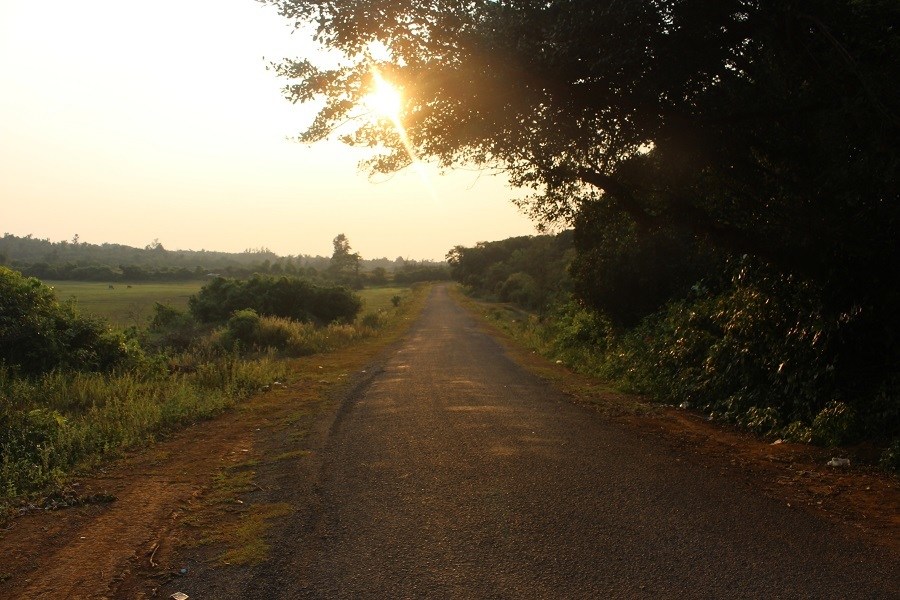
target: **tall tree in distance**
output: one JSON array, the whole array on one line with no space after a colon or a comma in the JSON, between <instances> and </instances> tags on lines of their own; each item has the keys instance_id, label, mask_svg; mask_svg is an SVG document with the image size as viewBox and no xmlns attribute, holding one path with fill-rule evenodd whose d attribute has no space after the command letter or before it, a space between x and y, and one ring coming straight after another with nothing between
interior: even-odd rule
<instances>
[{"instance_id":1,"label":"tall tree in distance","mask_svg":"<svg viewBox=\"0 0 900 600\"><path fill-rule=\"evenodd\" d=\"M336 236L333 241L334 250L331 259L331 263L328 269L330 275L336 282L357 286L359 285L360 275L360 254L352 251L349 241L346 235L342 233Z\"/></svg>"}]
</instances>

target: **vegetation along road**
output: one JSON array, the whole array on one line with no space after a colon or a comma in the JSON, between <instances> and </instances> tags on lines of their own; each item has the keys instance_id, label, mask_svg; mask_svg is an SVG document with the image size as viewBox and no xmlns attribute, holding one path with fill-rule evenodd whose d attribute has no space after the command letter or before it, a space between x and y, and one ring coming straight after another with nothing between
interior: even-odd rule
<instances>
[{"instance_id":1,"label":"vegetation along road","mask_svg":"<svg viewBox=\"0 0 900 600\"><path fill-rule=\"evenodd\" d=\"M293 382L261 394L219 418L193 426L71 485L79 501L67 510L26 512L10 522L0 536L0 596L31 598L167 598L178 592L199 598L899 598L897 546L840 522L831 521L764 492L739 469L710 468L710 461L667 444L666 438L577 402L511 360L509 353L439 284L403 337L360 348L297 359Z\"/></svg>"},{"instance_id":2,"label":"vegetation along road","mask_svg":"<svg viewBox=\"0 0 900 600\"><path fill-rule=\"evenodd\" d=\"M662 597L759 598L898 598L897 562L887 549L868 546L842 529L755 492L733 478L677 461L661 443L608 423L593 409L574 403L509 360L497 342L480 330L473 318L453 301L444 287L437 287L408 336L375 374L344 401L321 441L308 506L271 534L272 558L251 569L201 571L193 581L175 579L161 590L166 594L182 589L193 597L326 598L601 598Z\"/></svg>"}]
</instances>

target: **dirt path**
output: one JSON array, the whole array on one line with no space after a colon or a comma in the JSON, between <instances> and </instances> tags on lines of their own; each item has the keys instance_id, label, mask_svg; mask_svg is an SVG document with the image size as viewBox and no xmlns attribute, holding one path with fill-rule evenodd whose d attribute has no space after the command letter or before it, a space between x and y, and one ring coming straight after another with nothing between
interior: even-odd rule
<instances>
[{"instance_id":1,"label":"dirt path","mask_svg":"<svg viewBox=\"0 0 900 600\"><path fill-rule=\"evenodd\" d=\"M897 598L896 481L859 472L842 476L846 486L864 486L884 503L864 529L866 503L842 502L841 494L828 494L832 518L823 518L807 508L810 485L777 485L778 479L827 477L800 467L797 448L773 449L779 460L760 459L759 442L680 416L609 418L521 368L439 286L405 340L387 353L334 355L298 363L299 381L257 398L241 410L196 427L85 480L79 490L83 498L102 490L118 500L54 512L35 511L15 520L0 538L0 598L164 598L179 590L194 598L403 598L788 597Z\"/></svg>"}]
</instances>

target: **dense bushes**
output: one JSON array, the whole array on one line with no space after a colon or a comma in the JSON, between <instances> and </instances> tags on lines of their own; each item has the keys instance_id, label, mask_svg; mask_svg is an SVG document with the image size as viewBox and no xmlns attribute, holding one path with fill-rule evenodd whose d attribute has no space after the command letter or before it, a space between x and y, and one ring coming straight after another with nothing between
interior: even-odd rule
<instances>
[{"instance_id":1,"label":"dense bushes","mask_svg":"<svg viewBox=\"0 0 900 600\"><path fill-rule=\"evenodd\" d=\"M887 445L900 437L900 377L889 368L891 353L868 361L872 348L855 350L871 316L862 305L846 312L825 303L819 285L745 257L733 261L704 258L686 246L687 251L657 252L670 242L650 243L644 256L626 227L622 238L586 244L572 266L578 277L574 285L589 301L568 297L540 315L505 317L505 321L532 347L578 370L590 373L661 401L700 410L717 419L740 425L759 434L826 445L837 445L867 439ZM495 260L467 261L458 275L483 295L533 309L527 290L533 283L522 273L496 277L508 268L509 254L496 253ZM885 451L885 465L895 464L897 441ZM491 293L482 282L500 282ZM486 253L492 245L482 245L473 250ZM471 249L456 253L466 258Z\"/></svg>"},{"instance_id":2,"label":"dense bushes","mask_svg":"<svg viewBox=\"0 0 900 600\"><path fill-rule=\"evenodd\" d=\"M447 255L453 278L482 296L506 302L513 302L525 308L542 311L566 296L572 286L566 269L574 254L572 247L572 232L568 231L557 235L523 236L495 242L481 242L472 247L455 246Z\"/></svg>"},{"instance_id":3,"label":"dense bushes","mask_svg":"<svg viewBox=\"0 0 900 600\"><path fill-rule=\"evenodd\" d=\"M283 317L304 322L328 323L335 322L352 322L362 307L361 299L347 288L320 286L300 278L255 275L247 280L218 278L202 288L199 293L191 298L189 304L191 314L204 323L223 323L237 311L251 309L260 315Z\"/></svg>"},{"instance_id":4,"label":"dense bushes","mask_svg":"<svg viewBox=\"0 0 900 600\"><path fill-rule=\"evenodd\" d=\"M409 285L415 283L433 281L442 281L451 279L451 275L449 269L443 266L433 266L412 264L405 267L395 272L393 279L395 283L400 284Z\"/></svg>"},{"instance_id":5,"label":"dense bushes","mask_svg":"<svg viewBox=\"0 0 900 600\"><path fill-rule=\"evenodd\" d=\"M0 362L26 374L40 374L53 369L108 370L126 361L130 354L137 352L136 348L128 346L123 336L111 332L106 323L98 319L78 314L72 303L59 303L50 287L33 278L28 278L6 267L0 267Z\"/></svg>"}]
</instances>

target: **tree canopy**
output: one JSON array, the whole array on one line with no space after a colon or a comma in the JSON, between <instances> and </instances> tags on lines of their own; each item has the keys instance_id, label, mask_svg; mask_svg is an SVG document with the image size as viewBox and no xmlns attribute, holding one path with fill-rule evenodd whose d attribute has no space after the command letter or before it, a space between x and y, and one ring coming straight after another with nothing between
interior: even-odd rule
<instances>
[{"instance_id":1,"label":"tree canopy","mask_svg":"<svg viewBox=\"0 0 900 600\"><path fill-rule=\"evenodd\" d=\"M369 165L377 171L392 171L411 162L407 144L417 156L435 158L444 166L466 163L503 169L515 184L536 190L526 204L535 216L550 222L572 220L585 205L604 202L646 229L680 227L729 252L753 254L787 269L818 278L847 274L848 263L888 257L897 265L896 244L889 244L896 223L898 103L900 5L890 0L761 1L757 0L648 0L636 3L605 0L552 0L543 2L347 0L309 1L273 0L283 15L302 23L315 23L318 41L346 55L343 65L322 69L306 59L281 63L279 73L291 79L286 92L293 101L324 99L324 106L303 138L323 139L348 118L371 89L376 72L403 91L402 133L387 119L364 122L344 137L350 143L387 148Z\"/></svg>"},{"instance_id":2,"label":"tree canopy","mask_svg":"<svg viewBox=\"0 0 900 600\"><path fill-rule=\"evenodd\" d=\"M286 95L295 102L321 101L320 112L301 138L310 142L338 134L349 143L381 149L368 165L375 171L393 171L420 157L448 167L462 163L505 172L513 185L534 190L522 206L543 223L574 226L578 256L573 264L576 292L607 310L610 301L633 310L621 318L632 323L716 265L752 264L815 297L830 322L840 323L844 357L859 356L854 369L873 359L889 370L900 354L900 319L893 308L900 303L900 265L898 181L900 125L900 4L894 0L522 0L267 0L301 27L314 27L316 39L345 58L319 66L308 59L286 60L276 67L287 80ZM397 118L353 119L379 78L402 91L402 108ZM648 276L650 265L663 279ZM647 302L631 302L648 293Z\"/></svg>"}]
</instances>

